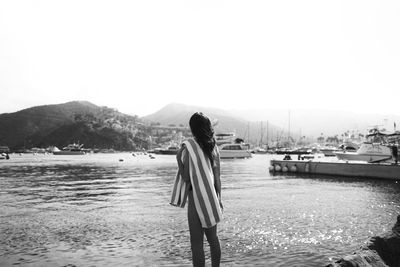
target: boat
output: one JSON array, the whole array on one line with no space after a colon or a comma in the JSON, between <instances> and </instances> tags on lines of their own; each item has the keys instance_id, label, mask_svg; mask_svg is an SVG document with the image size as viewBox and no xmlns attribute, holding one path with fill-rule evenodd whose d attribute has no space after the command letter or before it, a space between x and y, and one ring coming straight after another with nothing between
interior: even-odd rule
<instances>
[{"instance_id":1,"label":"boat","mask_svg":"<svg viewBox=\"0 0 400 267\"><path fill-rule=\"evenodd\" d=\"M249 148L249 145L244 143L243 139L235 137L235 133L232 132L228 133L221 133L215 134L215 140L220 152L220 158L223 159L247 158L253 157L252 156L252 154Z\"/></svg>"},{"instance_id":2,"label":"boat","mask_svg":"<svg viewBox=\"0 0 400 267\"><path fill-rule=\"evenodd\" d=\"M324 145L326 146L320 147L318 150L325 156L330 157L334 157L337 155L334 153L338 152L342 152L343 150L337 147L329 145Z\"/></svg>"},{"instance_id":3,"label":"boat","mask_svg":"<svg viewBox=\"0 0 400 267\"><path fill-rule=\"evenodd\" d=\"M400 180L400 165L391 163L372 163L357 161L341 161L331 157L332 158L320 158L316 160L287 160L271 159L270 164L269 171L273 173L280 173L305 174L310 174L314 175L317 174L348 177L371 178Z\"/></svg>"},{"instance_id":4,"label":"boat","mask_svg":"<svg viewBox=\"0 0 400 267\"><path fill-rule=\"evenodd\" d=\"M179 149L179 147L174 145L171 145L165 148L157 148L152 151L152 153L164 155L176 155L178 153Z\"/></svg>"},{"instance_id":5,"label":"boat","mask_svg":"<svg viewBox=\"0 0 400 267\"><path fill-rule=\"evenodd\" d=\"M69 144L68 146L63 148L62 150L58 151L54 151L53 154L56 155L83 155L86 153L84 149L83 148L83 144L78 144L72 143L74 144Z\"/></svg>"},{"instance_id":6,"label":"boat","mask_svg":"<svg viewBox=\"0 0 400 267\"><path fill-rule=\"evenodd\" d=\"M244 158L248 158L252 157L252 154L248 147L248 145L241 143L229 143L227 144L223 144L219 146L220 156L221 159L225 159Z\"/></svg>"},{"instance_id":7,"label":"boat","mask_svg":"<svg viewBox=\"0 0 400 267\"><path fill-rule=\"evenodd\" d=\"M235 142L235 133L231 132L229 133L221 133L215 134L216 145L217 144L219 146L225 144L230 144Z\"/></svg>"},{"instance_id":8,"label":"boat","mask_svg":"<svg viewBox=\"0 0 400 267\"><path fill-rule=\"evenodd\" d=\"M343 152L334 152L338 159L342 160L351 161L356 161L377 162L392 159L392 153L391 149L387 146L382 144L376 143L364 142L356 152L345 151Z\"/></svg>"}]
</instances>

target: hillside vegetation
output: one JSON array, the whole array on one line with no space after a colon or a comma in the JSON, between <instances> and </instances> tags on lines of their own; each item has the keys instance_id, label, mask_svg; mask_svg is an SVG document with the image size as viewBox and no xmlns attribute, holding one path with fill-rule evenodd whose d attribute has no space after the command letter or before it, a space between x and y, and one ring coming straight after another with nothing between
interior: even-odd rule
<instances>
[{"instance_id":1,"label":"hillside vegetation","mask_svg":"<svg viewBox=\"0 0 400 267\"><path fill-rule=\"evenodd\" d=\"M79 142L89 148L103 148L121 150L133 150L137 148L137 144L142 144L147 141L141 139L142 134L139 130L140 126L138 117L128 115L121 113L114 109L106 107L100 107L85 101L74 101L63 104L55 105L48 105L29 108L14 113L0 114L0 144L9 146L13 150L35 147L41 147L56 146L62 148L70 143Z\"/></svg>"}]
</instances>

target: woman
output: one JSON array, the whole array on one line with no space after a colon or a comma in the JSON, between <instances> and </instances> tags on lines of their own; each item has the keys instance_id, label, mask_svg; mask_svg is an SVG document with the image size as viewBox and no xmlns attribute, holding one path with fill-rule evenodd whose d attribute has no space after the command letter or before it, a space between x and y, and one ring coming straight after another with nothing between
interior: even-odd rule
<instances>
[{"instance_id":1,"label":"woman","mask_svg":"<svg viewBox=\"0 0 400 267\"><path fill-rule=\"evenodd\" d=\"M177 155L177 160L180 174L183 180L190 185L188 195L188 219L193 265L196 266L205 266L205 260L203 243L204 233L210 246L212 266L219 266L221 257L221 250L219 240L217 234L217 224L222 218L221 186L220 175L220 160L218 148L215 141L213 128L210 119L199 111L190 118L189 124L194 139L190 139L184 142Z\"/></svg>"}]
</instances>

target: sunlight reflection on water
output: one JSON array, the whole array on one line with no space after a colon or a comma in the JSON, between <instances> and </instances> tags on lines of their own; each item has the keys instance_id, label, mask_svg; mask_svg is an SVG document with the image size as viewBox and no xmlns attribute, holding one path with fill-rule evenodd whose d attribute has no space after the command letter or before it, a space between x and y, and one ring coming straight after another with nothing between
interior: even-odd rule
<instances>
[{"instance_id":1,"label":"sunlight reflection on water","mask_svg":"<svg viewBox=\"0 0 400 267\"><path fill-rule=\"evenodd\" d=\"M100 154L79 156L27 155L19 156L15 155L8 161L0 162L0 265L6 266L15 264L49 266L60 265L89 265L93 266L118 265L150 266L175 265L190 265L190 249L186 210L169 206L170 191L176 170L174 156L158 156L154 160L145 155L135 157L127 154ZM225 207L224 220L218 225L223 254L223 266L323 266L331 258L350 253L372 236L390 230L400 209L400 185L394 181L351 179L336 177L319 177L271 176L268 172L270 155L255 155L252 159L222 161L223 202Z\"/></svg>"}]
</instances>

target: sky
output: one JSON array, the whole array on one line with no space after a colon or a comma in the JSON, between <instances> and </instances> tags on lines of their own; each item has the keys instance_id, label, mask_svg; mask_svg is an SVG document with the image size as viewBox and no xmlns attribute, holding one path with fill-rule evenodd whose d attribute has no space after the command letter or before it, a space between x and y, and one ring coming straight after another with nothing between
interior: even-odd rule
<instances>
[{"instance_id":1,"label":"sky","mask_svg":"<svg viewBox=\"0 0 400 267\"><path fill-rule=\"evenodd\" d=\"M400 93L400 1L337 0L333 1L311 0L238 1L232 0L171 1L161 0L130 1L72 0L26 1L2 0L0 4L0 113L11 112L38 105L55 104L76 100L87 100L97 105L113 107L122 112L141 116L153 113L172 102L225 109L293 108L347 110L362 113L388 113L400 115L398 106Z\"/></svg>"}]
</instances>

